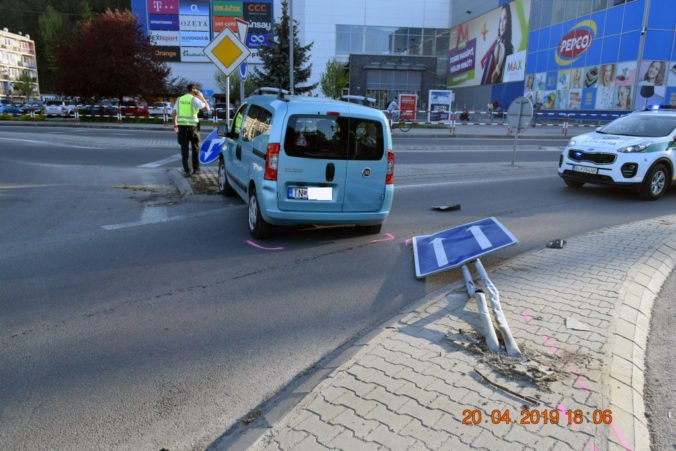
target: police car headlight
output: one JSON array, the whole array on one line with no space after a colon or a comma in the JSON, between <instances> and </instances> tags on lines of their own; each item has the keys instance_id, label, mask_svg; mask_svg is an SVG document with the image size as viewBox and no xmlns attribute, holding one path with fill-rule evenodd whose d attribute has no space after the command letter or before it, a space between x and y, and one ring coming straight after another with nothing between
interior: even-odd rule
<instances>
[{"instance_id":1,"label":"police car headlight","mask_svg":"<svg viewBox=\"0 0 676 451\"><path fill-rule=\"evenodd\" d=\"M642 152L646 150L648 146L647 144L637 144L639 145L626 146L618 149L618 152L625 153L637 153Z\"/></svg>"},{"instance_id":2,"label":"police car headlight","mask_svg":"<svg viewBox=\"0 0 676 451\"><path fill-rule=\"evenodd\" d=\"M574 138L570 140L568 144L568 147L571 147L576 145L576 141Z\"/></svg>"}]
</instances>

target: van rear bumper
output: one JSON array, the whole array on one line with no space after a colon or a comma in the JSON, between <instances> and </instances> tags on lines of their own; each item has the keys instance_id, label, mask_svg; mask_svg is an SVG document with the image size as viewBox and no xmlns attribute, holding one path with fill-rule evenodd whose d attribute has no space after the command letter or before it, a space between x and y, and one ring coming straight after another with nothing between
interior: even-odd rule
<instances>
[{"instance_id":1,"label":"van rear bumper","mask_svg":"<svg viewBox=\"0 0 676 451\"><path fill-rule=\"evenodd\" d=\"M317 224L326 225L350 224L365 225L373 225L383 223L389 214L392 206L394 191L394 185L387 185L385 189L385 196L382 206L378 211L366 212L336 212L296 211L280 210L277 206L277 193L276 188L264 187L259 193L259 199L261 214L267 223L278 225Z\"/></svg>"}]
</instances>

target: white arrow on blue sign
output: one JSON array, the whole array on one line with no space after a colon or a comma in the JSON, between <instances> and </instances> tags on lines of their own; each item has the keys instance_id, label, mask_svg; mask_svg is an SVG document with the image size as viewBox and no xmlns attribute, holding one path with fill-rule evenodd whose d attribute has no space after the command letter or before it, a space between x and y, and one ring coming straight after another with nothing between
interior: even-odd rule
<instances>
[{"instance_id":1,"label":"white arrow on blue sign","mask_svg":"<svg viewBox=\"0 0 676 451\"><path fill-rule=\"evenodd\" d=\"M494 217L484 219L466 224L431 235L413 237L413 245L416 276L420 278L445 270L460 266L465 263L481 256L505 247L518 243L518 239Z\"/></svg>"},{"instance_id":2,"label":"white arrow on blue sign","mask_svg":"<svg viewBox=\"0 0 676 451\"><path fill-rule=\"evenodd\" d=\"M212 162L217 159L223 145L225 141L225 138L218 135L217 130L213 130L208 136L205 140L200 147L199 156L199 161L204 164L208 164Z\"/></svg>"}]
</instances>

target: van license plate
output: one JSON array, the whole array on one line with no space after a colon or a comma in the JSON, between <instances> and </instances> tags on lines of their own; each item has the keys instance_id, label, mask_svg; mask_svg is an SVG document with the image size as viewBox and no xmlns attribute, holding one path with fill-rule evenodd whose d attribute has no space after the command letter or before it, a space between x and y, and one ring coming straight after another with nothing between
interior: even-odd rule
<instances>
[{"instance_id":1,"label":"van license plate","mask_svg":"<svg viewBox=\"0 0 676 451\"><path fill-rule=\"evenodd\" d=\"M288 187L287 195L289 199L302 200L307 200L332 201L332 187Z\"/></svg>"},{"instance_id":2,"label":"van license plate","mask_svg":"<svg viewBox=\"0 0 676 451\"><path fill-rule=\"evenodd\" d=\"M573 166L573 171L590 174L595 174L599 173L597 168L580 166Z\"/></svg>"}]
</instances>

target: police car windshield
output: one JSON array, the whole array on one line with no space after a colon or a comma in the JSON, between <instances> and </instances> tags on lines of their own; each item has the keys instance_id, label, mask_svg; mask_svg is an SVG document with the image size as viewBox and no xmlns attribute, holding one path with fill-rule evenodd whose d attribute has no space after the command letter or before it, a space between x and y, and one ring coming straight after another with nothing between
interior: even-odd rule
<instances>
[{"instance_id":1,"label":"police car windshield","mask_svg":"<svg viewBox=\"0 0 676 451\"><path fill-rule=\"evenodd\" d=\"M662 137L667 136L676 129L676 115L672 116L636 115L635 114L622 117L610 123L602 128L598 133L640 137Z\"/></svg>"}]
</instances>

